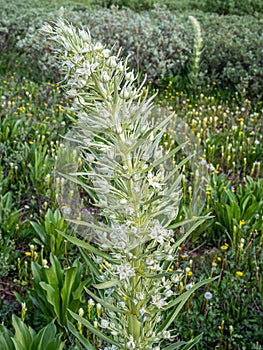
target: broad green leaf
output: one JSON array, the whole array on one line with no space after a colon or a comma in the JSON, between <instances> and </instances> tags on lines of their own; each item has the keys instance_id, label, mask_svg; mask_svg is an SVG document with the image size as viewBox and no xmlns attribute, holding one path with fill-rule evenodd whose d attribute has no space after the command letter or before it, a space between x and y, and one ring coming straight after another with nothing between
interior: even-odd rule
<instances>
[{"instance_id":1,"label":"broad green leaf","mask_svg":"<svg viewBox=\"0 0 263 350\"><path fill-rule=\"evenodd\" d=\"M51 253L50 256L51 268L47 269L44 269L45 273L46 273L47 279L50 285L56 286L57 289L60 290L62 286L63 280L63 270L59 261L57 257ZM49 274L50 271L50 276Z\"/></svg>"},{"instance_id":2,"label":"broad green leaf","mask_svg":"<svg viewBox=\"0 0 263 350\"><path fill-rule=\"evenodd\" d=\"M12 315L12 324L15 330L15 334L13 339L14 345L15 343L16 350L25 350L30 348L35 332L32 328L26 326L21 320L21 319L14 315Z\"/></svg>"},{"instance_id":3,"label":"broad green leaf","mask_svg":"<svg viewBox=\"0 0 263 350\"><path fill-rule=\"evenodd\" d=\"M60 321L60 316L61 312L60 307L60 295L59 291L57 291L50 285L45 282L40 282L40 286L47 292L46 297L48 302L52 305L57 319L59 323L63 326Z\"/></svg>"},{"instance_id":4,"label":"broad green leaf","mask_svg":"<svg viewBox=\"0 0 263 350\"><path fill-rule=\"evenodd\" d=\"M184 350L188 350L190 349L199 342L202 337L202 334L199 335L193 339L187 342L184 341L180 341L174 344L170 345L169 346L164 348L163 350L173 350L177 349Z\"/></svg>"},{"instance_id":5,"label":"broad green leaf","mask_svg":"<svg viewBox=\"0 0 263 350\"><path fill-rule=\"evenodd\" d=\"M262 203L260 203L256 202L256 203L250 205L243 214L243 218L245 221L249 221L252 217L253 220L255 217L255 213L259 213L261 209L262 205Z\"/></svg>"},{"instance_id":6,"label":"broad green leaf","mask_svg":"<svg viewBox=\"0 0 263 350\"><path fill-rule=\"evenodd\" d=\"M168 226L168 229L174 229L180 227L181 227L188 224L198 220L203 220L202 223L205 220L212 218L211 216L197 216L199 217L195 217L190 219L183 220L185 221L178 222Z\"/></svg>"},{"instance_id":7,"label":"broad green leaf","mask_svg":"<svg viewBox=\"0 0 263 350\"><path fill-rule=\"evenodd\" d=\"M174 248L178 248L186 239L188 237L189 237L192 232L206 220L207 219L202 219L200 220L199 220L189 228L185 234L180 238L182 239L177 240L175 244L174 243Z\"/></svg>"},{"instance_id":8,"label":"broad green leaf","mask_svg":"<svg viewBox=\"0 0 263 350\"><path fill-rule=\"evenodd\" d=\"M172 118L174 118L175 114L175 113L174 111L173 113L172 113L169 115L161 122L156 126L154 130L156 131L164 129L162 128L165 127Z\"/></svg>"},{"instance_id":9,"label":"broad green leaf","mask_svg":"<svg viewBox=\"0 0 263 350\"><path fill-rule=\"evenodd\" d=\"M182 346L186 344L186 342L184 341L179 341L174 344L172 344L164 348L163 350L170 350L181 349Z\"/></svg>"},{"instance_id":10,"label":"broad green leaf","mask_svg":"<svg viewBox=\"0 0 263 350\"><path fill-rule=\"evenodd\" d=\"M160 273L156 274L158 273L151 275L153 274L144 274L144 277L151 279L156 279L164 277L166 277L170 276L174 274L178 274L182 273L177 271L174 271L170 272L166 272ZM167 263L171 263L170 261Z\"/></svg>"},{"instance_id":11,"label":"broad green leaf","mask_svg":"<svg viewBox=\"0 0 263 350\"><path fill-rule=\"evenodd\" d=\"M97 225L92 223L86 222L88 221L76 220L72 220L68 219L68 221L77 225L86 226L86 227L93 228L95 230L97 230L103 232L109 232L110 234L111 230L110 228L105 226L106 225L101 226L103 225Z\"/></svg>"},{"instance_id":12,"label":"broad green leaf","mask_svg":"<svg viewBox=\"0 0 263 350\"><path fill-rule=\"evenodd\" d=\"M248 196L243 197L240 203L240 206L242 210L242 214L245 214L247 210L247 206L250 201L252 201L252 204L254 199L255 201L255 197L251 195L253 194L250 193L248 194L246 195Z\"/></svg>"},{"instance_id":13,"label":"broad green leaf","mask_svg":"<svg viewBox=\"0 0 263 350\"><path fill-rule=\"evenodd\" d=\"M101 274L101 273L97 267L97 266L86 252L84 249L80 248L79 247L80 252L82 255L90 271L93 275L93 277L98 278Z\"/></svg>"},{"instance_id":14,"label":"broad green leaf","mask_svg":"<svg viewBox=\"0 0 263 350\"><path fill-rule=\"evenodd\" d=\"M162 157L153 162L152 166L155 167L159 165L165 161L170 158L180 150L186 143L183 144L178 146L174 149L166 154ZM183 163L187 162L188 159L187 157L187 160L182 161L185 162Z\"/></svg>"},{"instance_id":15,"label":"broad green leaf","mask_svg":"<svg viewBox=\"0 0 263 350\"><path fill-rule=\"evenodd\" d=\"M36 223L31 221L30 223L31 225L37 233L43 244L44 243L46 242L46 235L45 231L42 226Z\"/></svg>"},{"instance_id":16,"label":"broad green leaf","mask_svg":"<svg viewBox=\"0 0 263 350\"><path fill-rule=\"evenodd\" d=\"M7 328L2 325L0 325L0 349L9 350L15 350L15 348L11 338L13 335Z\"/></svg>"},{"instance_id":17,"label":"broad green leaf","mask_svg":"<svg viewBox=\"0 0 263 350\"><path fill-rule=\"evenodd\" d=\"M39 333L35 336L31 348L37 350L44 350L49 343L54 339L55 339L56 332L56 328L53 321L45 327L41 329Z\"/></svg>"},{"instance_id":18,"label":"broad green leaf","mask_svg":"<svg viewBox=\"0 0 263 350\"><path fill-rule=\"evenodd\" d=\"M61 297L62 301L61 310L61 320L63 320L63 325L65 325L66 319L67 308L69 307L70 303L70 297L74 295L72 295L73 291L73 287L75 280L77 272L77 266L73 267L72 265L72 267L65 271L65 275L64 282L63 286L61 290Z\"/></svg>"}]
</instances>

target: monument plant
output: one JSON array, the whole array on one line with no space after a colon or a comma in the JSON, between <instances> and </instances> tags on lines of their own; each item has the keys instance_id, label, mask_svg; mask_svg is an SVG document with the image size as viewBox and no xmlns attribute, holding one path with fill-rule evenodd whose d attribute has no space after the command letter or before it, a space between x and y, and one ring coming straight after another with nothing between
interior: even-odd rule
<instances>
[{"instance_id":1,"label":"monument plant","mask_svg":"<svg viewBox=\"0 0 263 350\"><path fill-rule=\"evenodd\" d=\"M104 349L190 349L199 340L200 335L188 342L180 341L177 332L169 329L192 292L212 279L201 281L185 288L185 276L189 271L178 270L177 251L183 242L207 217L191 218L184 222L174 223L177 216L181 195L181 168L189 159L185 157L179 164L175 164L174 157L186 144L182 144L164 152L162 146L162 138L167 126L174 116L168 110L162 110L163 120L157 124L153 101L154 96L150 97L143 83L138 86L136 74L128 68L128 59L121 60L120 53L116 56L99 42L93 42L90 33L82 29L77 29L63 20L59 20L54 24L45 26L43 30L56 44L56 56L61 69L65 73L64 88L73 101L70 116L74 119L73 128L66 138L67 150L78 153L78 164L68 164L70 157L65 157L65 169L72 170L62 174L65 180L64 189L75 184L75 193L81 188L82 197L69 190L68 196L64 193L60 201L62 209L70 222L76 224L77 237L60 232L67 240L78 246L86 262L93 280L92 290L86 290L90 297L102 305L103 311L98 323L92 324L84 317L70 311L72 317L101 339ZM92 199L93 205L98 208L99 215L85 219L88 208L83 205L83 194ZM68 322L69 329L87 349L95 349L93 345L78 331L72 323ZM58 161L63 164L63 154Z\"/></svg>"}]
</instances>

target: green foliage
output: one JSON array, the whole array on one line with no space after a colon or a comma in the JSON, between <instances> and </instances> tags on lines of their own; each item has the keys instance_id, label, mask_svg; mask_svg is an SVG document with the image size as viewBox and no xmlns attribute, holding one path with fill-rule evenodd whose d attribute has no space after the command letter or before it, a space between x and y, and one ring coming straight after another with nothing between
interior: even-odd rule
<instances>
[{"instance_id":1,"label":"green foliage","mask_svg":"<svg viewBox=\"0 0 263 350\"><path fill-rule=\"evenodd\" d=\"M255 241L253 234L244 239L240 239L235 246L223 244L220 249L212 248L199 248L185 257L182 251L182 256L183 260L187 260L187 267L192 260L192 276L188 278L187 283L193 283L195 279L195 275L215 275L220 274L220 278L217 282L207 286L203 289L198 291L193 299L185 306L184 311L179 317L175 325L182 337L185 333L189 336L197 330L202 332L203 336L196 348L197 350L217 348L221 350L230 349L241 350L260 349L263 343L262 329L261 326L263 320L262 313L262 290L263 286L262 281L262 257L262 241Z\"/></svg>"},{"instance_id":2,"label":"green foliage","mask_svg":"<svg viewBox=\"0 0 263 350\"><path fill-rule=\"evenodd\" d=\"M248 96L258 97L262 92L261 55L257 48L262 46L263 37L261 31L262 23L262 19L257 19L247 16L243 17L231 16L222 17L214 15L203 17L201 24L204 29L204 43L205 47L204 54L205 60L203 60L201 69L208 78L207 82L211 85L213 81L224 89L226 88L230 90L234 89L239 92L245 94L248 92Z\"/></svg>"},{"instance_id":3,"label":"green foliage","mask_svg":"<svg viewBox=\"0 0 263 350\"><path fill-rule=\"evenodd\" d=\"M77 119L74 130L65 139L74 143L68 148L80 152L84 170L65 173L65 179L85 189L93 188L95 193L94 201L100 212L103 220L91 222L81 218L69 220L78 225L90 228L94 238L94 244L87 243L85 238L79 239L63 234L69 241L87 250L85 260L92 274L94 286L100 298L87 289L87 293L105 308L104 322L109 323L109 336L81 316L71 311L71 316L103 341L115 345L118 349L139 347L146 350L157 344L164 345L175 337L168 330L191 295L199 288L213 280L207 279L199 282L186 291L177 291L175 298L172 289L178 289L179 280L173 278L171 267L175 262L178 248L207 217L194 218L175 224L171 223L177 216L180 199L181 167L190 159L186 155L174 168L167 170L167 166L173 161L175 155L185 146L183 142L165 154L160 147L163 132L174 115L166 111L167 115L157 123L148 117L156 111L152 106L153 97L147 97L147 91L142 84L137 87L135 73L128 68L127 62L114 55L99 42L93 42L90 33L59 20L53 27L47 23L42 30L56 45L55 49L60 65L64 68L68 93L74 98L74 109ZM107 269L99 274L102 256ZM173 230L182 227L183 234L175 237ZM110 303L106 292L112 287ZM190 348L199 338L184 348Z\"/></svg>"},{"instance_id":4,"label":"green foliage","mask_svg":"<svg viewBox=\"0 0 263 350\"><path fill-rule=\"evenodd\" d=\"M64 342L61 341L61 335L57 334L56 326L55 326L54 322L51 322L37 333L30 327L23 322L17 316L13 315L12 318L12 324L15 331L14 335L9 331L2 325L0 325L0 345L2 350L62 350L64 347Z\"/></svg>"},{"instance_id":5,"label":"green foliage","mask_svg":"<svg viewBox=\"0 0 263 350\"><path fill-rule=\"evenodd\" d=\"M10 269L13 269L14 266L12 265L10 257L11 252L14 248L14 244L13 239L16 235L16 233L19 223L20 210L14 209L14 204L12 200L12 192L10 191L4 194L3 194L2 190L1 181L1 172L0 174L0 277L8 275Z\"/></svg>"},{"instance_id":6,"label":"green foliage","mask_svg":"<svg viewBox=\"0 0 263 350\"><path fill-rule=\"evenodd\" d=\"M137 13L129 9L94 9L87 12L65 8L61 14L52 11L49 15L51 20L55 20L60 14L69 19L75 24L81 23L85 27L93 28L92 34L95 39L114 47L115 53L121 45L123 56L130 55L129 64L142 74L147 73L147 78L159 84L158 79L172 77L177 88L191 89L191 82L185 78L188 74L196 53L195 44L195 37L188 16L188 12L182 13L174 13L162 8L155 8L151 10ZM197 11L194 15L199 22L202 29L203 47L203 52L197 84L203 88L215 82L220 85L223 89L236 90L249 96L255 98L262 93L262 64L261 60L262 34L262 18L230 16L221 17L216 14L208 14ZM26 62L34 62L34 66L44 72L53 71L56 76L58 72L46 41L42 39L37 31L47 18L43 16L31 21L30 28L25 29L24 35L17 42L15 50L23 52ZM41 60L37 59L41 52Z\"/></svg>"},{"instance_id":7,"label":"green foliage","mask_svg":"<svg viewBox=\"0 0 263 350\"><path fill-rule=\"evenodd\" d=\"M259 179L256 183L251 177L246 177L244 185L240 185L236 188L232 187L231 182L226 182L223 177L214 176L211 188L211 198L212 202L211 204L214 210L216 223L220 228L219 233L225 233L231 241L234 246L239 242L241 237L248 237L251 232L258 232L262 234L263 222L263 180Z\"/></svg>"},{"instance_id":8,"label":"green foliage","mask_svg":"<svg viewBox=\"0 0 263 350\"><path fill-rule=\"evenodd\" d=\"M140 1L132 0L93 0L93 4L109 8L113 6L116 7L121 8L126 7L130 8L135 11L149 10L149 9L153 8L155 2L157 1L153 0L144 0Z\"/></svg>"},{"instance_id":9,"label":"green foliage","mask_svg":"<svg viewBox=\"0 0 263 350\"><path fill-rule=\"evenodd\" d=\"M200 2L199 7L205 11L210 12L215 12L221 15L233 14L238 15L256 15L259 11L259 13L263 13L263 4L261 0L243 0L241 1L237 0L204 0Z\"/></svg>"},{"instance_id":10,"label":"green foliage","mask_svg":"<svg viewBox=\"0 0 263 350\"><path fill-rule=\"evenodd\" d=\"M2 37L2 49L6 56L4 67L9 71L14 66L37 79L47 79L57 77L59 73L46 41L40 37L38 30L47 19L54 21L59 17L63 16L70 19L75 25L80 23L85 27L93 28L93 38L116 48L121 47L124 56L130 55L130 65L142 74L147 73L147 78L159 84L158 79L173 77L177 88L191 89L191 83L186 77L195 55L194 36L191 25L187 19L189 14L197 18L202 28L203 46L203 53L197 85L203 88L216 82L224 89L235 90L245 93L251 98L255 98L262 93L263 82L261 53L262 41L262 16L253 17L246 15L242 17L233 15L223 17L216 14L204 13L197 10L189 12L193 7L200 7L201 3L188 5L189 10L175 12L159 7L137 13L129 8L91 8L86 12L85 7L75 4L65 3L63 8L59 9L59 2L54 6L48 6L44 4L35 8L26 6L25 15L21 15L20 7L17 3L11 10L5 9L6 15L2 20L2 31L6 33ZM144 2L133 2L140 6L144 6ZM16 61L19 55L20 63L17 67ZM13 55L9 53L11 45ZM9 21L3 20L8 15ZM247 1L238 2L244 5Z\"/></svg>"},{"instance_id":11,"label":"green foliage","mask_svg":"<svg viewBox=\"0 0 263 350\"><path fill-rule=\"evenodd\" d=\"M33 288L30 292L30 296L33 302L42 313L44 318L48 320L55 319L60 328L62 328L66 326L68 314L68 309L77 312L84 302L82 298L86 282L83 278L82 274L83 270L81 263L76 259L68 268L63 269L56 256L50 255L50 261L51 265L50 267L46 266L46 262L43 267L37 263L32 262Z\"/></svg>"},{"instance_id":12,"label":"green foliage","mask_svg":"<svg viewBox=\"0 0 263 350\"><path fill-rule=\"evenodd\" d=\"M35 242L39 244L44 246L48 254L51 253L58 257L65 253L65 244L64 237L58 232L61 231L66 232L68 228L68 224L64 221L66 220L61 216L59 209L55 209L54 214L51 209L48 209L45 215L44 221L42 225L35 222L31 222L31 224L37 234L39 239L35 239Z\"/></svg>"},{"instance_id":13,"label":"green foliage","mask_svg":"<svg viewBox=\"0 0 263 350\"><path fill-rule=\"evenodd\" d=\"M151 7L154 1L129 2L134 10L90 8L86 11L89 0L61 1L16 0L9 2L0 0L1 13L0 18L0 187L0 233L0 319L7 327L0 326L0 349L16 349L12 339L27 338L28 332L32 334L32 350L37 349L42 340L37 336L47 320L57 319L65 312L48 301L52 299L52 288L57 291L62 305L62 289L47 281L46 269L38 265L34 268L44 285L33 286L32 273L27 263L34 260L46 266L50 263L43 258L43 247L39 253L36 246L30 253L28 247L35 241L45 245L45 252L58 250L64 286L66 266L73 266L76 252L70 244L64 257L61 238L67 231L66 224L62 224L61 235L45 229L45 215L49 207L53 223L57 205L58 183L53 174L54 161L63 147L58 140L67 132L69 116L75 123L74 111L68 109L68 98L63 97L59 85L42 81L60 79L57 67L51 59L50 48L37 31L47 19L53 21L59 16L65 16L77 24L92 27L92 35L110 45L122 45L124 54L131 53L130 63L137 69L148 74L148 79L157 84L160 90L156 101L160 107L172 109L178 117L184 120L195 135L192 139L201 149L196 160L201 161L211 175L212 182L199 182L196 172L200 166L184 165L183 188L183 201L179 207L177 222L192 212L212 213L214 218L207 220L194 230L191 240L178 248L178 260L170 269L188 269L180 284L172 290L178 294L201 279L220 274L220 280L194 291L177 316L174 329L180 336L164 345L168 349L184 344L182 340L191 338L203 332L203 338L194 346L198 350L214 349L259 350L263 347L262 330L263 261L262 234L262 162L263 146L262 101L258 100L262 91L262 16L262 1L221 1L167 0L159 1L175 12L153 8L147 12L142 9ZM122 295L118 305L112 303L111 294L115 281L101 282L99 277L117 261L100 251L95 264L91 257L98 253L94 245L82 240L81 255L98 288L89 287L89 299L82 297L83 317L76 306L71 308L75 318L66 313L70 320L62 326L55 320L57 326L67 338L66 349L105 348L104 344L79 322L83 318L88 326L112 338L109 330L101 327L101 320L116 307L122 307L124 300ZM189 14L196 17L202 29L203 48L195 92L188 75L195 55L195 38L191 22L187 19ZM20 332L16 336L11 328L11 314L21 314L14 296L17 291L21 295L18 300L27 304L26 322L31 328L16 320ZM165 152L173 149L177 143L176 133L178 129L171 118L170 129L162 136L161 143ZM207 202L201 206L195 195L195 181L206 192ZM63 343L59 335L45 330L55 350ZM100 306L104 294L108 298L101 311L96 313L96 304L90 307L93 298ZM56 279L60 269L51 264L52 281ZM227 16L200 12L208 10L208 5L213 12L232 14ZM77 344L67 336L70 332L79 340ZM89 233L93 228L94 218L90 214ZM212 299L205 299L204 292L212 292ZM118 1L119 7L130 4L126 1ZM29 220L35 223L40 234L30 225ZM70 239L79 244L80 240L70 235ZM54 320L47 327L54 329ZM180 154L173 164L180 162ZM84 264L82 274L87 275ZM93 198L95 192L89 188ZM247 96L255 98L252 102ZM35 306L29 298L30 293ZM168 314L164 311L164 319Z\"/></svg>"}]
</instances>

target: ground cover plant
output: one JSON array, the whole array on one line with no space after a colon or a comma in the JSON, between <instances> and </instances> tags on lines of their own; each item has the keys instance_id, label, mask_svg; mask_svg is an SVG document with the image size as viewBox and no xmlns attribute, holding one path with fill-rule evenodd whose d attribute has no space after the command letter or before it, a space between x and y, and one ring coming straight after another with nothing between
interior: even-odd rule
<instances>
[{"instance_id":1,"label":"ground cover plant","mask_svg":"<svg viewBox=\"0 0 263 350\"><path fill-rule=\"evenodd\" d=\"M184 70L191 79L181 80L180 70L175 70L171 76L159 74L147 83L151 94L158 92L154 100L156 125L163 122L163 112L174 115L163 129L159 141L160 153L173 152L177 146L188 140L188 146L180 149L165 166L167 173L196 150L196 155L183 164L181 170L181 200L173 203L178 211L171 224L175 226L193 216L211 216L195 228L187 240L179 245L165 277L178 276L178 280L170 290L163 286L168 302L171 291L181 299L185 294L189 297L174 321L169 323L173 333L164 333L163 345L156 339L156 346L172 348L179 342L186 342L203 334L195 349L261 349L263 345L262 324L263 213L262 192L262 100L259 92L262 88L260 75L250 76L249 68L258 65L262 56L256 51L261 37L260 31L251 32L248 46L244 50L242 68L246 77L231 85L226 77L235 81L240 75L240 65L230 65L231 61L242 45L234 35L242 22L253 23L248 17L223 17L195 12L185 3L185 12L177 15L181 20L170 33L180 38L182 45L186 44L188 56ZM84 2L64 4L64 9L48 4L26 3L27 21L14 20L22 4L13 2L12 6L1 21L1 64L0 189L0 286L1 290L0 313L0 347L4 349L49 349L116 348L107 342L121 333L116 320L107 325L107 317L116 317L116 309L109 311L104 299L105 293L112 306L125 311L125 305L137 306L121 288L117 293L115 287L97 290L93 283L112 283L99 280L102 275L110 277L116 262L109 261L109 256L95 257L98 251L88 251L70 242L79 239L86 248L96 246L79 226L75 228L67 219L73 219L67 206L57 202L64 187L69 202L74 197L68 181L53 170L66 148L67 142L63 137L73 128L79 128L76 111L72 110L73 94L67 95L59 82L62 78L54 60L48 66L38 50L43 40L42 55L51 55L51 45L36 30L41 27L45 18L55 20L57 16L70 14L74 23L88 16ZM94 224L106 223L102 213L115 208L101 205L100 211L94 204L102 203L104 193L95 195L94 191L99 185L83 179L85 192L77 187L81 212L76 204L75 218L78 223L81 215ZM214 55L211 66L226 62L225 74L216 75L209 70L202 71L207 55L204 46L208 29L204 30L204 23L211 23L210 30L221 28L217 37L220 43L229 30L228 41L224 39L228 54ZM139 15L128 12L120 12L116 9L98 9L92 25L104 43L110 46L118 41L117 35L112 42L103 27L96 23L96 16L119 21L119 30L124 32L121 16L129 13L134 20L152 18L154 11ZM83 173L93 171L91 160L87 163L70 148L71 152L68 156ZM161 172L146 179L156 186L150 187L154 196L160 195ZM154 310L165 319L169 319L169 313L164 305ZM143 79L141 64L135 63L133 74ZM198 289L198 282L215 276L220 277ZM255 28L260 28L260 12L253 12ZM165 28L174 17L165 10L163 14L170 19L166 22L158 17ZM198 57L198 24L201 29L200 61ZM137 59L150 56L146 45ZM196 29L188 18L189 13L198 20ZM120 220L125 203L115 210ZM145 60L144 69L152 75L149 61ZM132 348L134 340L127 337L126 343ZM125 271L115 272L118 278L127 271L128 264ZM114 24L111 31L115 36L118 31ZM170 8L176 8L176 2L169 2ZM118 306L112 302L118 293ZM146 98L146 90L142 90L142 100ZM177 58L182 63L182 57L179 50ZM95 143L101 142L101 133ZM157 204L157 198L149 208ZM125 316L122 325L125 330ZM134 267L129 265L131 274ZM112 156L108 149L107 157Z\"/></svg>"}]
</instances>

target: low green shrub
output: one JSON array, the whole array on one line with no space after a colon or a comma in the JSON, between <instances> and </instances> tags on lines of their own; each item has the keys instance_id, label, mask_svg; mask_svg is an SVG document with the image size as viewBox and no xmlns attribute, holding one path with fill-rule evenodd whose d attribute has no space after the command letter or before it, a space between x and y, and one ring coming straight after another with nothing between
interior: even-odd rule
<instances>
[{"instance_id":1,"label":"low green shrub","mask_svg":"<svg viewBox=\"0 0 263 350\"><path fill-rule=\"evenodd\" d=\"M115 54L121 45L123 56L130 55L129 64L142 74L146 73L148 78L156 83L161 79L173 76L174 82L177 87L191 89L191 83L188 78L191 73L191 63L195 54L195 32L189 20L187 12L181 13L174 13L161 8L155 8L149 11L137 13L129 9L118 9L114 7L110 9L98 8L87 11L79 11L67 7L59 11L51 12L45 18L41 17L32 20L29 25L17 39L16 50L24 55L25 62L32 64L32 60L42 75L49 74L51 68L54 74L58 74L57 68L50 52L49 46L39 35L38 30L44 19L55 20L59 15L69 19L75 24L81 24L92 29L94 39L99 40L108 45L115 46ZM194 13L202 28L203 50L200 60L200 66L197 84L203 88L216 82L220 88L232 91L237 90L241 93L256 97L261 96L263 83L262 66L262 57L261 48L263 44L262 26L263 18L229 16L221 17L216 14L207 14L200 12Z\"/></svg>"},{"instance_id":2,"label":"low green shrub","mask_svg":"<svg viewBox=\"0 0 263 350\"><path fill-rule=\"evenodd\" d=\"M215 12L221 15L231 14L244 15L251 14L249 15L254 15L258 13L263 13L263 2L260 0L241 0L243 1L237 0L204 0L200 2L199 7L200 8L205 11L210 12Z\"/></svg>"}]
</instances>

